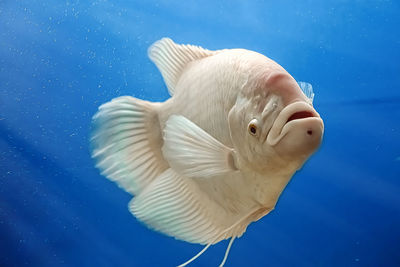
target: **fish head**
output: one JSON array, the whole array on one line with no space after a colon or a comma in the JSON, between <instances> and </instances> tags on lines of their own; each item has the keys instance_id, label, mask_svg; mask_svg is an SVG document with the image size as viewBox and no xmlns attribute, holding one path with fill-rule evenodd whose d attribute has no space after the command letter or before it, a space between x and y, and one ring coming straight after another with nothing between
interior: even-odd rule
<instances>
[{"instance_id":1,"label":"fish head","mask_svg":"<svg viewBox=\"0 0 400 267\"><path fill-rule=\"evenodd\" d=\"M311 154L316 151L321 143L324 129L323 121L308 99L292 76L282 69L270 71L265 75L260 75L254 79L249 79L240 92L232 109L229 114L229 122L231 138L238 155L239 165L248 167L259 172L287 171L292 172L300 168Z\"/></svg>"}]
</instances>

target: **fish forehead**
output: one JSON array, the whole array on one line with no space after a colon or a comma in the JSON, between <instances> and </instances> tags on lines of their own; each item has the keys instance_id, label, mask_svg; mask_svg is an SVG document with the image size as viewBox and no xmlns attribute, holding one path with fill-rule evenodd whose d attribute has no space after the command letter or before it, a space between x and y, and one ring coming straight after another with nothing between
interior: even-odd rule
<instances>
[{"instance_id":1,"label":"fish forehead","mask_svg":"<svg viewBox=\"0 0 400 267\"><path fill-rule=\"evenodd\" d=\"M294 102L299 101L303 101L308 102L307 98L301 90L296 81L290 74L285 71L273 71L266 76L265 81L265 87L262 88L261 91L267 91L267 93L272 94L279 96L284 106L286 106Z\"/></svg>"},{"instance_id":2,"label":"fish forehead","mask_svg":"<svg viewBox=\"0 0 400 267\"><path fill-rule=\"evenodd\" d=\"M242 49L226 49L218 54L195 61L187 65L178 83L178 87L187 87L189 82L196 89L202 90L206 87L213 87L220 90L224 87L236 88L242 91L246 97L250 98L256 95L265 96L268 90L270 91L275 87L271 86L275 84L274 80L280 80L273 77L269 78L273 73L280 73L290 75L277 63L271 59L259 53L250 50Z\"/></svg>"},{"instance_id":3,"label":"fish forehead","mask_svg":"<svg viewBox=\"0 0 400 267\"><path fill-rule=\"evenodd\" d=\"M295 80L290 74L283 70L277 70L267 70L253 79L257 79L247 88L245 94L249 98L253 98L258 100L267 97L272 94L280 97L285 105L291 103L295 99L307 101L306 96L302 92L300 88Z\"/></svg>"},{"instance_id":4,"label":"fish forehead","mask_svg":"<svg viewBox=\"0 0 400 267\"><path fill-rule=\"evenodd\" d=\"M295 101L308 101L306 96L302 92L296 81L283 67L273 60L259 53L253 51L242 49L233 49L227 51L223 56L232 58L230 62L236 61L237 65L234 71L240 72L246 83L243 87L241 94L249 99L253 98L260 103L271 94L277 95L282 98L282 102L285 106Z\"/></svg>"}]
</instances>

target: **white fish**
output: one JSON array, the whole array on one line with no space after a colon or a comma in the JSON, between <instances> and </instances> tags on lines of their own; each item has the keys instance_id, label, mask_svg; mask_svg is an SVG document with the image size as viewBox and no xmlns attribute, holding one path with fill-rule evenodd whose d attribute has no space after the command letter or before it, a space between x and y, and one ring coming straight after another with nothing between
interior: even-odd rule
<instances>
[{"instance_id":1,"label":"white fish","mask_svg":"<svg viewBox=\"0 0 400 267\"><path fill-rule=\"evenodd\" d=\"M207 245L200 253L180 266L185 266L200 255L211 245L225 239L231 238L221 266L225 263L230 248L234 239L242 235L250 223L258 220L273 210L282 191L292 176L318 147L321 142L324 128L322 119L312 106L313 92L310 84L297 82L277 63L258 53L243 49L229 49L213 51L190 45L178 45L165 37L151 46L148 51L150 59L157 65L172 97L163 103L152 103L127 96L119 97L101 106L93 119L95 127L91 139L93 156L101 173L125 190L135 196L129 204L129 208L133 215L152 229L181 240Z\"/></svg>"}]
</instances>

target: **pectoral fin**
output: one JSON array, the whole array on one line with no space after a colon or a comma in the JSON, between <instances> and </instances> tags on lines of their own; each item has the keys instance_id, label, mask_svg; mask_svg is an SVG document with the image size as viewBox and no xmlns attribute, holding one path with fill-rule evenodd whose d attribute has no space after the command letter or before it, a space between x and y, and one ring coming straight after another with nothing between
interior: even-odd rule
<instances>
[{"instance_id":1,"label":"pectoral fin","mask_svg":"<svg viewBox=\"0 0 400 267\"><path fill-rule=\"evenodd\" d=\"M234 150L224 145L188 119L182 116L174 115L167 120L164 132L164 145L162 149L165 158L173 169L182 175L195 178L204 177L211 177L236 171Z\"/></svg>"},{"instance_id":2,"label":"pectoral fin","mask_svg":"<svg viewBox=\"0 0 400 267\"><path fill-rule=\"evenodd\" d=\"M298 82L299 87L300 87L303 92L307 97L310 101L312 105L313 101L315 95L313 91L313 88L311 84L306 82L300 82L302 81Z\"/></svg>"}]
</instances>

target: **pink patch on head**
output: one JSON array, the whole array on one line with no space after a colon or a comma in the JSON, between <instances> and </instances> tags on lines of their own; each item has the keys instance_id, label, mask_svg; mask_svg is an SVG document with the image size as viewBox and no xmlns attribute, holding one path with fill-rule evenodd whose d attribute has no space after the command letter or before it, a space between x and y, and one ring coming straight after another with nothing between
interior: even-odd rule
<instances>
[{"instance_id":1,"label":"pink patch on head","mask_svg":"<svg viewBox=\"0 0 400 267\"><path fill-rule=\"evenodd\" d=\"M276 95L281 96L283 103L285 106L291 103L298 101L307 101L306 97L305 97L294 78L286 72L282 71L273 71L266 77L265 84L265 90L268 90L268 92Z\"/></svg>"}]
</instances>

